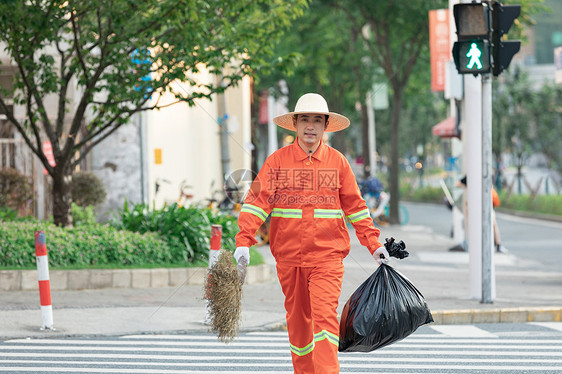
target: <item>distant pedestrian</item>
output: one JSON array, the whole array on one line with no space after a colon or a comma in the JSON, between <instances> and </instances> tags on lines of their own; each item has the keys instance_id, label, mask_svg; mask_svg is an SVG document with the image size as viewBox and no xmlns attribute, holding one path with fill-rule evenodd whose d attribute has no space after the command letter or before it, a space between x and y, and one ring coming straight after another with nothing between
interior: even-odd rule
<instances>
[{"instance_id":1,"label":"distant pedestrian","mask_svg":"<svg viewBox=\"0 0 562 374\"><path fill-rule=\"evenodd\" d=\"M343 131L349 124L349 120L340 114L329 112L325 99L318 94L308 93L299 99L293 112L274 118L274 122L279 126L297 132L297 138L294 143L276 151L266 159L246 198L238 220L240 231L236 238L237 249L234 255L238 262L242 257L249 262L249 247L256 243L255 232L271 214L270 231L270 247L277 264L277 273L285 298L286 316L294 373L339 373L339 363L337 355L339 343L339 324L336 311L340 294L344 269L342 259L348 255L350 248L350 240L344 216L353 224L360 242L367 248L379 264L388 261L388 252L379 240L380 231L375 227L347 159L339 152L322 142L324 132Z\"/></svg>"},{"instance_id":2,"label":"distant pedestrian","mask_svg":"<svg viewBox=\"0 0 562 374\"><path fill-rule=\"evenodd\" d=\"M494 245L497 253L506 253L509 251L501 245L501 237L498 224L497 225L495 210L491 209L494 238ZM498 194L492 186L491 195L492 193L492 204L493 208L498 207L501 202ZM466 189L467 185L467 176L460 179L457 185ZM466 223L467 221L467 215L468 211L467 207L467 203L465 200L464 213Z\"/></svg>"},{"instance_id":3,"label":"distant pedestrian","mask_svg":"<svg viewBox=\"0 0 562 374\"><path fill-rule=\"evenodd\" d=\"M370 214L374 221L380 224L384 222L381 218L385 213L388 204L390 200L390 194L384 191L383 183L376 177L369 177L368 179L364 180L359 183L360 189L364 198L365 199L370 210Z\"/></svg>"}]
</instances>

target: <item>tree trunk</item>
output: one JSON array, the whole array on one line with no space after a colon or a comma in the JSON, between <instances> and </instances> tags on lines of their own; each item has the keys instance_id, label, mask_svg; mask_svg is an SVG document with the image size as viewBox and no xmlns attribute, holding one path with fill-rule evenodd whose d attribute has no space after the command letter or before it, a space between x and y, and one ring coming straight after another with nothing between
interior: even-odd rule
<instances>
[{"instance_id":1,"label":"tree trunk","mask_svg":"<svg viewBox=\"0 0 562 374\"><path fill-rule=\"evenodd\" d=\"M517 165L517 178L518 194L521 195L522 193L522 184L521 180L523 175L522 170L523 164L521 160Z\"/></svg>"},{"instance_id":2,"label":"tree trunk","mask_svg":"<svg viewBox=\"0 0 562 374\"><path fill-rule=\"evenodd\" d=\"M370 163L369 142L368 119L367 106L365 102L361 100L361 113L362 135L362 151L363 165L364 179L370 178L371 174Z\"/></svg>"},{"instance_id":3,"label":"tree trunk","mask_svg":"<svg viewBox=\"0 0 562 374\"><path fill-rule=\"evenodd\" d=\"M70 188L65 173L60 171L55 168L55 172L53 176L53 215L54 223L58 226L66 227L72 223L70 213L71 201Z\"/></svg>"},{"instance_id":4,"label":"tree trunk","mask_svg":"<svg viewBox=\"0 0 562 374\"><path fill-rule=\"evenodd\" d=\"M339 151L343 154L347 154L347 149L345 139L343 136L332 136L330 139L330 145L335 149Z\"/></svg>"},{"instance_id":5,"label":"tree trunk","mask_svg":"<svg viewBox=\"0 0 562 374\"><path fill-rule=\"evenodd\" d=\"M399 174L400 170L399 157L399 131L400 109L402 106L402 89L399 87L394 87L391 124L391 138L390 151L391 155L390 182L390 192L391 198L389 206L389 224L400 224L399 213Z\"/></svg>"}]
</instances>

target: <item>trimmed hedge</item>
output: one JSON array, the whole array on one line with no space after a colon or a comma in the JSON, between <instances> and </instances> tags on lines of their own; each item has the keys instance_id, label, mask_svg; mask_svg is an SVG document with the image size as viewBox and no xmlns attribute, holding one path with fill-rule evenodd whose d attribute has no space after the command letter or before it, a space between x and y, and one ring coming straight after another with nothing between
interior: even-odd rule
<instances>
[{"instance_id":1,"label":"trimmed hedge","mask_svg":"<svg viewBox=\"0 0 562 374\"><path fill-rule=\"evenodd\" d=\"M167 264L180 262L178 254L164 241L156 234L152 233L141 234L118 230L112 227L100 225L78 226L71 228L64 228L58 227L51 223L35 221L36 222L3 222L0 226L0 267L32 268L36 266L34 232L40 230L45 230L50 265L55 268L61 268L77 266L89 266L112 265L127 266L137 264Z\"/></svg>"},{"instance_id":2,"label":"trimmed hedge","mask_svg":"<svg viewBox=\"0 0 562 374\"><path fill-rule=\"evenodd\" d=\"M61 228L56 226L51 222L34 220L26 221L19 220L7 211L0 218L3 222L0 228L0 268L34 268L35 262L34 231L45 230L50 264L55 268L140 266L145 267L153 265L174 266L204 265L208 261L211 225L219 224L223 227L222 248L233 251L235 247L235 236L238 230L236 217L222 212L215 212L208 209L193 207L184 208L174 205L158 210L149 210L148 206L141 204L130 207L126 204L120 213L118 221L113 222L114 226L97 224L91 207L82 208L73 203L72 212L75 223L74 227ZM256 258L252 260L253 264L264 262L257 252L253 251Z\"/></svg>"}]
</instances>

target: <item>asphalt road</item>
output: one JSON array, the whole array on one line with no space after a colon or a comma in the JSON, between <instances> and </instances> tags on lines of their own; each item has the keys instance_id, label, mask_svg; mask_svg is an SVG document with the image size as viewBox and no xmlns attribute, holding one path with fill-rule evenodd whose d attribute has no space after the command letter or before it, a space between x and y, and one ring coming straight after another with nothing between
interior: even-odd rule
<instances>
[{"instance_id":1,"label":"asphalt road","mask_svg":"<svg viewBox=\"0 0 562 374\"><path fill-rule=\"evenodd\" d=\"M562 272L562 223L514 216L500 213L496 213L502 239L502 243L511 253L520 258L530 258L529 266L538 270ZM444 205L401 202L409 210L409 225L423 225L431 228L435 233L446 236L450 236L452 224L452 212Z\"/></svg>"}]
</instances>

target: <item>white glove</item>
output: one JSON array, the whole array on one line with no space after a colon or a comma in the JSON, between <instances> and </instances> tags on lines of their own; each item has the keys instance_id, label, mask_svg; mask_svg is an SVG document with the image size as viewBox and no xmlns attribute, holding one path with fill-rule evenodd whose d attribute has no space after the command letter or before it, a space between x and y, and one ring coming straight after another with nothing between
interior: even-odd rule
<instances>
[{"instance_id":1,"label":"white glove","mask_svg":"<svg viewBox=\"0 0 562 374\"><path fill-rule=\"evenodd\" d=\"M236 259L237 263L240 263L240 259L242 258L245 260L246 264L246 265L250 263L250 259L249 248L247 247L237 247L235 252L234 253L234 258Z\"/></svg>"},{"instance_id":2,"label":"white glove","mask_svg":"<svg viewBox=\"0 0 562 374\"><path fill-rule=\"evenodd\" d=\"M383 263L388 263L389 261L390 256L388 252L384 246L382 246L375 250L376 251L372 254L378 264L380 265Z\"/></svg>"}]
</instances>

